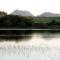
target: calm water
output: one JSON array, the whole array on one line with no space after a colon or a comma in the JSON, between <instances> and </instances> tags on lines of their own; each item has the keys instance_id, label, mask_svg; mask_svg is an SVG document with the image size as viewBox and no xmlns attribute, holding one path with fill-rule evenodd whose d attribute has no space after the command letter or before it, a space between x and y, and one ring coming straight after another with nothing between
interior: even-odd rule
<instances>
[{"instance_id":1,"label":"calm water","mask_svg":"<svg viewBox=\"0 0 60 60\"><path fill-rule=\"evenodd\" d=\"M16 41L18 42L14 41L1 41L0 44L0 60L21 60L19 59L24 60L60 60L60 33L56 33L55 35L55 33L53 34L49 33L51 34L47 33L42 34L40 33L33 33L31 37L29 38L22 39L22 41Z\"/></svg>"}]
</instances>

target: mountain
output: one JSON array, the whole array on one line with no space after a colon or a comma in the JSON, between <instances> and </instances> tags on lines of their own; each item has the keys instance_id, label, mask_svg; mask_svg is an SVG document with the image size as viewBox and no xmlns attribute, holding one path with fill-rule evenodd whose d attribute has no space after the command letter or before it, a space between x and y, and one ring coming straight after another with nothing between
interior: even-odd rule
<instances>
[{"instance_id":1,"label":"mountain","mask_svg":"<svg viewBox=\"0 0 60 60\"><path fill-rule=\"evenodd\" d=\"M60 17L60 14L53 13L47 12L45 12L40 15L37 16L39 17Z\"/></svg>"},{"instance_id":2,"label":"mountain","mask_svg":"<svg viewBox=\"0 0 60 60\"><path fill-rule=\"evenodd\" d=\"M11 15L15 15L24 16L33 16L30 12L26 11L16 10L12 12Z\"/></svg>"}]
</instances>

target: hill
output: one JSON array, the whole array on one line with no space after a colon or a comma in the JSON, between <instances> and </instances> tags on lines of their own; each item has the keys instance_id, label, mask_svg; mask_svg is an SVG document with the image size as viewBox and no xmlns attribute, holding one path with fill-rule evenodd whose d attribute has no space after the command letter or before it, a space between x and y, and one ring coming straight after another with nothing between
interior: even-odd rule
<instances>
[{"instance_id":1,"label":"hill","mask_svg":"<svg viewBox=\"0 0 60 60\"><path fill-rule=\"evenodd\" d=\"M37 16L39 17L60 17L60 14L53 13L47 12L45 12L40 15Z\"/></svg>"},{"instance_id":2,"label":"hill","mask_svg":"<svg viewBox=\"0 0 60 60\"><path fill-rule=\"evenodd\" d=\"M33 16L30 12L26 11L18 10L16 10L12 12L11 15L15 15L22 16Z\"/></svg>"}]
</instances>

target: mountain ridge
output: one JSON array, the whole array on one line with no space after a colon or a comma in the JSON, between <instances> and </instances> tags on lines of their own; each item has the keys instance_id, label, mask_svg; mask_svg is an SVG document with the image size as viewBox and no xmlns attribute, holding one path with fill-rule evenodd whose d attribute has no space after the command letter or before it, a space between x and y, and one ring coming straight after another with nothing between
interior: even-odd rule
<instances>
[{"instance_id":1,"label":"mountain ridge","mask_svg":"<svg viewBox=\"0 0 60 60\"><path fill-rule=\"evenodd\" d=\"M15 10L10 14L13 15L24 16L34 16L28 11L26 11L18 10L17 9Z\"/></svg>"},{"instance_id":2,"label":"mountain ridge","mask_svg":"<svg viewBox=\"0 0 60 60\"><path fill-rule=\"evenodd\" d=\"M35 16L33 14L28 11L23 10L25 11L22 10L19 10L17 9L13 11L10 15L14 15L23 16ZM44 12L41 14L34 17L60 17L60 14L56 13L46 12Z\"/></svg>"},{"instance_id":3,"label":"mountain ridge","mask_svg":"<svg viewBox=\"0 0 60 60\"><path fill-rule=\"evenodd\" d=\"M48 12L45 12L39 15L37 16L40 17L60 17L60 14Z\"/></svg>"}]
</instances>

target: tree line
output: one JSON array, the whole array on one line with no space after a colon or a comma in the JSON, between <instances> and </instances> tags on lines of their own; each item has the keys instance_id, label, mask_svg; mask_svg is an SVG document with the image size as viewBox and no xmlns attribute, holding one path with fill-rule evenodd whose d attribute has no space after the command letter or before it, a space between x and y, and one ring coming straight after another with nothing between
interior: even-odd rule
<instances>
[{"instance_id":1,"label":"tree line","mask_svg":"<svg viewBox=\"0 0 60 60\"><path fill-rule=\"evenodd\" d=\"M49 28L60 28L60 22L58 22L55 20L54 19L49 22L45 23L41 22L43 23L40 22L36 23L33 22L33 18L35 17L25 17L14 15L5 15L7 16L0 17L0 28L26 28L24 29L29 28L34 28L32 29L36 28L39 29L44 28L42 29Z\"/></svg>"},{"instance_id":2,"label":"tree line","mask_svg":"<svg viewBox=\"0 0 60 60\"><path fill-rule=\"evenodd\" d=\"M32 18L28 17L30 18L26 17L25 17L14 15L7 15L5 16L0 18L0 28L26 28L31 27L32 23Z\"/></svg>"}]
</instances>

